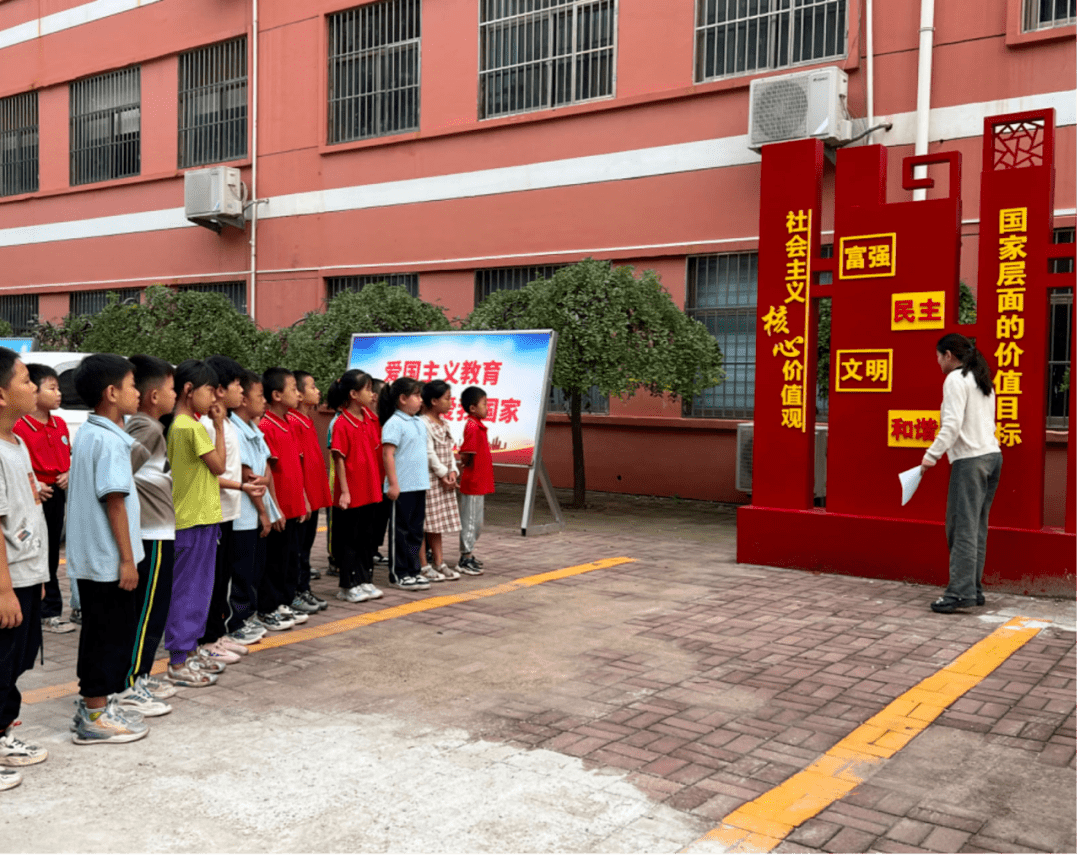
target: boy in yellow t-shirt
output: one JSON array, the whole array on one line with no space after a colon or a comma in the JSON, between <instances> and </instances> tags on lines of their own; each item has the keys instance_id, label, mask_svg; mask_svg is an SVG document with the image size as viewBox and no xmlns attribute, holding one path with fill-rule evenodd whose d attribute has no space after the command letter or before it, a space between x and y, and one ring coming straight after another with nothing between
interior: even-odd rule
<instances>
[{"instance_id":1,"label":"boy in yellow t-shirt","mask_svg":"<svg viewBox=\"0 0 1080 855\"><path fill-rule=\"evenodd\" d=\"M203 687L213 685L224 666L199 649L198 640L205 628L213 585L219 524L222 518L217 476L225 471L224 432L221 427L226 412L216 401L216 374L203 361L187 360L175 368L174 378L177 400L175 415L168 433L167 454L173 479L173 497L176 519L176 537L172 596L163 641L170 654L167 676L177 686ZM198 417L211 415L216 431L216 441L212 442Z\"/></svg>"}]
</instances>

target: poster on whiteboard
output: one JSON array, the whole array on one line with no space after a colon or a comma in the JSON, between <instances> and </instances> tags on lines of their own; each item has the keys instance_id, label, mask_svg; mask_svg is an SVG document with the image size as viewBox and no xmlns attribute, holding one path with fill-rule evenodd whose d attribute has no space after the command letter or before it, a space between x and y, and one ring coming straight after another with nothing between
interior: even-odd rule
<instances>
[{"instance_id":1,"label":"poster on whiteboard","mask_svg":"<svg viewBox=\"0 0 1080 855\"><path fill-rule=\"evenodd\" d=\"M454 406L446 417L457 447L461 443L466 416L458 400L461 392L469 386L480 386L487 394L488 412L485 420L494 463L500 465L533 466L535 448L541 441L549 389L555 337L551 330L526 331L353 334L348 363L349 369L358 368L373 376L391 382L405 375L425 382L444 380L450 384Z\"/></svg>"}]
</instances>

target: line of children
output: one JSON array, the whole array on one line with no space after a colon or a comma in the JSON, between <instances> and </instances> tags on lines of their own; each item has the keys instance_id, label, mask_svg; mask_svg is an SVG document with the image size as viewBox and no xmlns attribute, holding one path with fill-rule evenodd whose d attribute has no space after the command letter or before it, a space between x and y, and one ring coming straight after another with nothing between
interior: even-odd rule
<instances>
[{"instance_id":1,"label":"line of children","mask_svg":"<svg viewBox=\"0 0 1080 855\"><path fill-rule=\"evenodd\" d=\"M457 470L448 426L443 418L452 406L449 384L401 378L381 389L374 414L376 381L362 371L349 371L333 384L327 400L338 412L329 432L335 476L332 500L312 419L319 393L310 375L272 367L260 377L224 356L172 365L154 357L87 356L75 373L75 390L92 411L68 456L66 426L50 412L61 404L55 371L40 369L40 389L16 354L0 347L0 523L6 536L0 547L0 767L0 790L22 780L12 767L40 762L48 752L14 738L11 730L19 710L18 676L32 666L42 630L65 631L42 619L41 583L54 605L61 604L55 570L67 488L68 578L82 582L83 622L77 668L80 695L72 723L75 744L130 742L147 736L146 718L168 714L177 686L207 688L269 630L286 630L327 604L312 594L302 555L309 553L319 507L337 506L337 524L330 540L342 571L338 599L355 603L383 596L373 582L373 561L391 516L390 584L403 590L426 590L431 582L460 577L443 562L442 535L460 529L454 494ZM462 505L470 525L468 548L463 530L461 570L477 574L472 549L482 523L483 495L491 490L483 391L471 386L461 400L471 416L462 453L474 492L463 492ZM161 641L170 652L166 681L149 673ZM435 553L434 567L420 568L420 550L426 530ZM56 518L55 560L50 559L51 521ZM42 503L60 494L50 520ZM36 465L28 448L40 447Z\"/></svg>"}]
</instances>

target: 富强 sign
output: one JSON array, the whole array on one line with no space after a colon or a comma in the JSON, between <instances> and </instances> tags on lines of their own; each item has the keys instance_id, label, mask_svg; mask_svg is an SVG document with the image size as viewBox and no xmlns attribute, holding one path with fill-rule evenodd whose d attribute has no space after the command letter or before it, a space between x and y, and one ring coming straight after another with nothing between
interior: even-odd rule
<instances>
[{"instance_id":1,"label":"\u5bcc\u5f3a sign","mask_svg":"<svg viewBox=\"0 0 1080 855\"><path fill-rule=\"evenodd\" d=\"M467 415L458 401L461 391L470 386L482 387L487 396L488 411L485 419L494 462L505 465L533 465L535 449L541 441L556 334L549 330L526 331L354 334L351 345L348 365L391 383L404 375L425 383L441 379L450 384L454 406L446 416L456 443L460 443Z\"/></svg>"}]
</instances>

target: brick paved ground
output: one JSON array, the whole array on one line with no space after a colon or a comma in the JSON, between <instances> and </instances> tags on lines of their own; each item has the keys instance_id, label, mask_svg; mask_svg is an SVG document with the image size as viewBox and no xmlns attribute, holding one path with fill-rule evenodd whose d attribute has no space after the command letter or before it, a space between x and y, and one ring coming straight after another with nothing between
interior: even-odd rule
<instances>
[{"instance_id":1,"label":"brick paved ground","mask_svg":"<svg viewBox=\"0 0 1080 855\"><path fill-rule=\"evenodd\" d=\"M490 570L486 576L433 588L429 595L474 588L609 556L631 556L637 561L508 594L411 615L378 626L260 653L233 667L214 690L194 693L191 700L217 712L234 706L256 711L281 707L401 716L424 726L464 728L470 735L523 753L540 749L579 759L585 768L617 772L649 798L687 818L681 831L637 821L634 834L581 843L580 851L679 849L727 814L793 775L907 689L938 670L1014 614L1055 620L854 791L793 831L777 852L1068 852L1076 849L1076 603L988 593L988 606L969 615L937 616L927 608L936 591L922 586L734 564L734 511L718 505L601 496L593 511L568 513L568 532L527 540L515 535L521 491L506 488L494 500L478 550ZM25 689L73 679L75 634L47 637L47 661L24 679ZM383 602L354 606L334 601L319 622L427 596L390 591ZM329 599L336 581L324 576L314 588ZM321 536L314 555L323 564Z\"/></svg>"}]
</instances>

